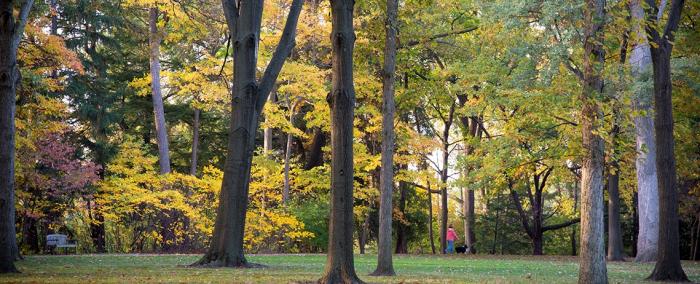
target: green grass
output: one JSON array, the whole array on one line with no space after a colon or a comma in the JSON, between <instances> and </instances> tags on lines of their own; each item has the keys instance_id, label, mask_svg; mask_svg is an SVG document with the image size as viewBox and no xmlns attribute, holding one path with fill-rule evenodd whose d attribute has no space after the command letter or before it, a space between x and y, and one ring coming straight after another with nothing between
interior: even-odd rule
<instances>
[{"instance_id":1,"label":"green grass","mask_svg":"<svg viewBox=\"0 0 700 284\"><path fill-rule=\"evenodd\" d=\"M147 282L182 283L280 283L314 281L320 277L325 263L325 255L293 255L252 255L248 257L250 261L267 265L269 267L256 269L206 268L190 268L182 266L191 263L198 259L198 255L85 255L63 256L30 256L16 264L23 274L0 275L0 283L142 283ZM449 257L424 255L418 256L394 256L394 264L398 277L373 277L367 276L375 267L376 255L357 255L355 261L355 266L360 278L369 283L570 283L576 282L578 270L577 259L573 257L491 256L455 256ZM653 264L640 264L632 262L607 263L610 283L639 283L652 271ZM684 269L693 282L700 281L700 262L683 262Z\"/></svg>"}]
</instances>

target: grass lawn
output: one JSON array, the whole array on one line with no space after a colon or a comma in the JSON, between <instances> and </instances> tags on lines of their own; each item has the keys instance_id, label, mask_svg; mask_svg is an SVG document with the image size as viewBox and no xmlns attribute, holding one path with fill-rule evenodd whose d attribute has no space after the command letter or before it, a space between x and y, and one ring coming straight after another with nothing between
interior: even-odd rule
<instances>
[{"instance_id":1,"label":"grass lawn","mask_svg":"<svg viewBox=\"0 0 700 284\"><path fill-rule=\"evenodd\" d=\"M192 283L280 283L312 281L320 278L325 262L325 255L291 255L248 255L250 261L267 265L267 268L243 269L219 268L220 269L182 267L198 259L199 255L89 255L55 256L30 256L16 264L23 273L10 275L0 275L0 283L90 283L97 282L118 283L171 282ZM394 264L398 277L371 277L367 276L375 267L376 255L358 255L355 259L355 266L360 278L369 283L572 283L576 282L578 270L577 259L573 257L493 256L456 256L450 257L422 255L394 256ZM639 283L652 271L653 264L639 264L629 261L625 262L608 263L608 271L610 283ZM700 282L700 262L683 262L684 269L693 282Z\"/></svg>"}]
</instances>

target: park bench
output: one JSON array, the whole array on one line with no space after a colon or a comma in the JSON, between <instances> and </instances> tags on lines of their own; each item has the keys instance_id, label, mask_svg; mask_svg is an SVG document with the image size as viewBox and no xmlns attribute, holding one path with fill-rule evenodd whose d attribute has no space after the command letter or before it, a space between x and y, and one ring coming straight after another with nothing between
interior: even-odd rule
<instances>
[{"instance_id":1,"label":"park bench","mask_svg":"<svg viewBox=\"0 0 700 284\"><path fill-rule=\"evenodd\" d=\"M52 253L56 250L63 248L66 255L71 247L77 254L77 241L73 240L68 240L68 236L61 234L48 234L47 237L46 245Z\"/></svg>"}]
</instances>

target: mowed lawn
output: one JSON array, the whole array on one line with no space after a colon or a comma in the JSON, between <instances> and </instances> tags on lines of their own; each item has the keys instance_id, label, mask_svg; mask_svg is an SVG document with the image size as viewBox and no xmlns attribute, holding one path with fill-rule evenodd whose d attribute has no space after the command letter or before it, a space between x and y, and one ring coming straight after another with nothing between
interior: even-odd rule
<instances>
[{"instance_id":1,"label":"mowed lawn","mask_svg":"<svg viewBox=\"0 0 700 284\"><path fill-rule=\"evenodd\" d=\"M199 255L80 255L58 256L30 256L16 263L22 274L0 275L0 283L155 283L288 283L313 281L320 277L325 263L325 255L307 255L289 254L287 255L252 255L248 257L250 261L267 265L267 268L245 269L217 268L218 269L184 267L198 259ZM369 283L576 283L578 270L577 259L573 257L494 256L482 255L475 256L463 255L457 256L403 255L394 257L394 263L398 276L394 277L373 277L367 276L375 267L376 255L356 255L355 266L360 278ZM608 271L610 283L640 283L653 269L653 264L640 264L629 261L608 263ZM700 282L700 262L683 262L685 270L693 282Z\"/></svg>"}]
</instances>

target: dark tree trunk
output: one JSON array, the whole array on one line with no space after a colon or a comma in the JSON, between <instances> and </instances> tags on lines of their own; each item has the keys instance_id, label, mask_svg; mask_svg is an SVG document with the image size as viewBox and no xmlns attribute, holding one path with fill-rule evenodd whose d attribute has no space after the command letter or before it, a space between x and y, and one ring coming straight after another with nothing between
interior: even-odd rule
<instances>
[{"instance_id":1,"label":"dark tree trunk","mask_svg":"<svg viewBox=\"0 0 700 284\"><path fill-rule=\"evenodd\" d=\"M435 255L436 251L434 239L433 220L433 209L432 194L429 184L428 186L428 208L429 214L428 223L429 239L431 247L431 251L433 255L434 253Z\"/></svg>"},{"instance_id":2,"label":"dark tree trunk","mask_svg":"<svg viewBox=\"0 0 700 284\"><path fill-rule=\"evenodd\" d=\"M683 0L673 0L666 28L661 36L656 25L658 21L654 15L657 10L655 1L647 0L648 5L654 13L647 13L647 33L652 44L651 49L653 68L654 90L654 118L655 140L657 144L656 159L656 164L658 175L659 203L659 219L664 221L659 223L659 237L656 266L648 279L658 281L689 281L681 265L679 243L678 189L674 151L672 102L672 88L670 59L673 45L674 33L678 27L684 2Z\"/></svg>"},{"instance_id":3,"label":"dark tree trunk","mask_svg":"<svg viewBox=\"0 0 700 284\"><path fill-rule=\"evenodd\" d=\"M397 236L395 254L408 254L408 245L407 226L402 221L398 221L396 226L397 230L396 234ZM400 212L404 220L406 216L406 201L408 192L408 184L403 181L399 181L399 188L400 194L398 203L398 207ZM407 168L405 165L401 165L402 170Z\"/></svg>"},{"instance_id":4,"label":"dark tree trunk","mask_svg":"<svg viewBox=\"0 0 700 284\"><path fill-rule=\"evenodd\" d=\"M447 234L448 218L448 199L447 186L449 163L449 135L454 116L456 104L453 102L450 107L449 114L446 121L443 121L444 125L442 136L442 167L440 175L441 182L440 195L441 199L440 214L440 235L441 253L446 255L447 242L446 238Z\"/></svg>"},{"instance_id":5,"label":"dark tree trunk","mask_svg":"<svg viewBox=\"0 0 700 284\"><path fill-rule=\"evenodd\" d=\"M370 275L381 276L391 276L395 275L392 258L392 221L393 207L392 203L394 183L394 174L393 161L395 133L394 132L394 120L395 106L394 97L395 89L396 49L396 43L398 24L397 20L398 4L398 0L387 0L386 37L384 55L384 69L382 73L383 79L382 136L381 155L379 229L378 246L378 260L377 269Z\"/></svg>"},{"instance_id":6,"label":"dark tree trunk","mask_svg":"<svg viewBox=\"0 0 700 284\"><path fill-rule=\"evenodd\" d=\"M104 219L103 215L95 210L91 207L92 201L87 201L88 214L91 220L90 225L90 233L93 244L97 253L106 253L105 242L105 232Z\"/></svg>"},{"instance_id":7,"label":"dark tree trunk","mask_svg":"<svg viewBox=\"0 0 700 284\"><path fill-rule=\"evenodd\" d=\"M353 153L353 126L355 99L353 80L353 52L355 37L353 26L353 0L331 0L332 28L331 38L332 46L332 90L328 97L331 110L331 192L328 255L324 273L318 283L363 283L357 276L354 268L353 245Z\"/></svg>"},{"instance_id":8,"label":"dark tree trunk","mask_svg":"<svg viewBox=\"0 0 700 284\"><path fill-rule=\"evenodd\" d=\"M198 153L200 134L199 135L200 127L200 118L201 110L196 107L194 108L193 127L192 147L191 158L190 171L190 175L196 176L197 172L198 158Z\"/></svg>"},{"instance_id":9,"label":"dark tree trunk","mask_svg":"<svg viewBox=\"0 0 700 284\"><path fill-rule=\"evenodd\" d=\"M597 133L602 120L602 115L595 98L603 94L603 82L601 76L604 64L604 35L603 30L605 19L605 0L587 0L585 10L585 31L583 63L583 88L581 96L583 104L581 114L582 143L585 154L582 158L581 179L581 243L579 273L579 283L607 283L607 273L604 242L603 195L604 142Z\"/></svg>"},{"instance_id":10,"label":"dark tree trunk","mask_svg":"<svg viewBox=\"0 0 700 284\"><path fill-rule=\"evenodd\" d=\"M476 239L474 231L475 221L474 207L475 205L475 197L474 190L467 190L467 193L465 197L466 201L465 215L465 243L468 247L470 253L472 254L476 253L476 249L475 245Z\"/></svg>"},{"instance_id":11,"label":"dark tree trunk","mask_svg":"<svg viewBox=\"0 0 700 284\"><path fill-rule=\"evenodd\" d=\"M620 209L619 186L619 178L616 163L613 167L615 172L608 175L608 199L609 197L608 206L608 255L607 257L609 261L624 261L622 234L620 219Z\"/></svg>"},{"instance_id":12,"label":"dark tree trunk","mask_svg":"<svg viewBox=\"0 0 700 284\"><path fill-rule=\"evenodd\" d=\"M310 148L308 157L304 166L304 170L309 170L315 167L319 166L323 164L323 148L326 144L326 139L327 141L326 134L319 128L315 129Z\"/></svg>"},{"instance_id":13,"label":"dark tree trunk","mask_svg":"<svg viewBox=\"0 0 700 284\"><path fill-rule=\"evenodd\" d=\"M256 81L256 66L263 5L263 0L245 1L222 0L222 4L233 43L234 72L233 79L231 124L224 172L214 230L209 249L202 259L192 265L238 267L250 267L243 252L246 213L248 202L248 194L252 159L255 146L255 134L259 127L259 119L268 96L285 61L293 49L296 26L304 0L294 0L291 5L289 14L279 43L260 81Z\"/></svg>"},{"instance_id":14,"label":"dark tree trunk","mask_svg":"<svg viewBox=\"0 0 700 284\"><path fill-rule=\"evenodd\" d=\"M162 36L158 29L157 22L158 24L159 10L155 7L149 8L149 26L150 64L151 82L153 106L154 110L154 120L159 156L160 174L166 174L171 172L167 130L165 120L164 108L161 90L160 75L161 68L159 56L160 56L160 45L162 40Z\"/></svg>"},{"instance_id":15,"label":"dark tree trunk","mask_svg":"<svg viewBox=\"0 0 700 284\"><path fill-rule=\"evenodd\" d=\"M19 257L19 252L15 232L14 170L15 154L15 115L16 91L20 81L20 71L17 62L17 55L20 39L23 33L30 9L33 4L33 0L26 0L22 2L18 20L13 15L14 1L0 1L0 142L0 191L0 273L18 272L13 262Z\"/></svg>"}]
</instances>

